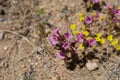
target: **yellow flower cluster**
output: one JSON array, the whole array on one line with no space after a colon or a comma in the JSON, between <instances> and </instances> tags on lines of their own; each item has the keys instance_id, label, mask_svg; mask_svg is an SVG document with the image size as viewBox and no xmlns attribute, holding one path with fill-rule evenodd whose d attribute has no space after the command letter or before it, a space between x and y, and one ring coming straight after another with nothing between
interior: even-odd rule
<instances>
[{"instance_id":1,"label":"yellow flower cluster","mask_svg":"<svg viewBox=\"0 0 120 80\"><path fill-rule=\"evenodd\" d=\"M74 23L70 25L70 28L74 36L75 35L76 35L80 33L76 28L77 25Z\"/></svg>"},{"instance_id":2,"label":"yellow flower cluster","mask_svg":"<svg viewBox=\"0 0 120 80\"><path fill-rule=\"evenodd\" d=\"M103 36L99 33L95 35L97 36L95 37L96 41L100 43L100 44L104 44L105 43L105 39L101 37Z\"/></svg>"},{"instance_id":3,"label":"yellow flower cluster","mask_svg":"<svg viewBox=\"0 0 120 80\"><path fill-rule=\"evenodd\" d=\"M79 45L79 49L84 49L85 48L83 44L84 43L80 44Z\"/></svg>"},{"instance_id":4,"label":"yellow flower cluster","mask_svg":"<svg viewBox=\"0 0 120 80\"><path fill-rule=\"evenodd\" d=\"M119 40L117 39L113 39L113 35L109 35L107 38L109 42L110 41L112 46L113 46L117 49L115 50L120 50L120 45L118 44Z\"/></svg>"},{"instance_id":5,"label":"yellow flower cluster","mask_svg":"<svg viewBox=\"0 0 120 80\"><path fill-rule=\"evenodd\" d=\"M83 19L85 19L83 14L81 13L77 14L79 15L79 19L81 22L85 20Z\"/></svg>"}]
</instances>

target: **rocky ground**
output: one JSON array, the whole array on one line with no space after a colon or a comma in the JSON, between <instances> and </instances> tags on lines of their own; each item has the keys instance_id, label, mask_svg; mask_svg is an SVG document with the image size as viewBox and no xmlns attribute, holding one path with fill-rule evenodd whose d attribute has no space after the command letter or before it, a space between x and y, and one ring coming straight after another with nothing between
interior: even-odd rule
<instances>
[{"instance_id":1,"label":"rocky ground","mask_svg":"<svg viewBox=\"0 0 120 80\"><path fill-rule=\"evenodd\" d=\"M22 7L20 9L18 5L15 5L20 3L18 3L14 2L17 0L0 0L0 80L120 80L120 61L119 56L115 56L112 58L108 58L108 56L104 56L105 61L103 60L104 61L100 63L96 60L94 61L96 62L98 66L96 70L90 71L85 65L83 68L79 68L79 66L75 66L77 67L73 70L70 70L66 68L66 66L62 60L57 59L55 55L54 56L55 51L48 41L48 39L53 29L53 28L57 27L63 29L63 31L68 29L69 25L74 22L78 22L78 16L77 18L79 12L87 13L86 9L84 5L83 0L34 0L35 5L33 7L32 3L26 0L22 0L20 1L24 1L27 6L21 5L20 6ZM105 4L106 3L110 3L115 4L115 5L120 4L119 0L106 0ZM40 26L46 27L45 28L45 32L47 36L48 37L44 36L44 33L43 29L42 32L39 27Z\"/></svg>"}]
</instances>

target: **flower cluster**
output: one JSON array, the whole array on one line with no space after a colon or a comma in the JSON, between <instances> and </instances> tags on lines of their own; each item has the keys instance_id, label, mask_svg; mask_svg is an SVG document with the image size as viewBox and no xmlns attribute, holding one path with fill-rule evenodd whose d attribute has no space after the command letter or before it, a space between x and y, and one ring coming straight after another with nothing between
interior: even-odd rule
<instances>
[{"instance_id":1,"label":"flower cluster","mask_svg":"<svg viewBox=\"0 0 120 80\"><path fill-rule=\"evenodd\" d=\"M50 41L53 46L58 47L59 50L56 55L58 58L63 59L67 56L66 55L67 49L68 51L72 43L71 41L73 38L72 34L70 33L72 32L66 31L66 33L62 34L61 34L59 29L54 29L53 34L50 38Z\"/></svg>"},{"instance_id":2,"label":"flower cluster","mask_svg":"<svg viewBox=\"0 0 120 80\"><path fill-rule=\"evenodd\" d=\"M115 38L115 37L117 33L118 35L120 33L116 31L116 33L115 35L113 32L113 35L109 35L112 34L109 32L115 31L117 24L120 20L119 18L120 16L120 8L118 7L113 6L110 4L109 4L105 6L106 13L101 13L97 11L95 11L91 14L93 15L85 15L82 13L80 13L78 14L80 23L82 24L78 25L75 23L71 24L69 28L71 29L67 31L63 34L62 35L59 29L54 29L52 36L50 38L50 43L55 47L57 47L58 51L56 54L57 57L61 59L69 58L68 57L67 55L70 54L68 53L75 54L72 52L77 51L84 51L89 48L95 48L99 46L106 45L108 42L112 46L117 50L120 50L120 46L118 38ZM99 0L91 0L92 4L95 4L99 3ZM105 17L106 15L110 15L106 17ZM112 25L112 29L111 27Z\"/></svg>"}]
</instances>

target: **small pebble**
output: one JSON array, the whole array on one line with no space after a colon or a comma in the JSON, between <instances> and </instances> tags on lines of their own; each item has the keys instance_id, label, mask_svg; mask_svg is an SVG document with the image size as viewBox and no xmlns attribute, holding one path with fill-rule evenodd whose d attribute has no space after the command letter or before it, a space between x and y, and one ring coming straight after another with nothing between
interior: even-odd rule
<instances>
[{"instance_id":1,"label":"small pebble","mask_svg":"<svg viewBox=\"0 0 120 80\"><path fill-rule=\"evenodd\" d=\"M46 68L50 68L51 67L51 63L48 62L44 64L45 69Z\"/></svg>"},{"instance_id":2,"label":"small pebble","mask_svg":"<svg viewBox=\"0 0 120 80\"><path fill-rule=\"evenodd\" d=\"M4 22L6 19L7 18L0 18L0 22Z\"/></svg>"},{"instance_id":3,"label":"small pebble","mask_svg":"<svg viewBox=\"0 0 120 80\"><path fill-rule=\"evenodd\" d=\"M5 48L4 46L4 51L7 51L8 49L7 45Z\"/></svg>"},{"instance_id":4,"label":"small pebble","mask_svg":"<svg viewBox=\"0 0 120 80\"><path fill-rule=\"evenodd\" d=\"M2 68L4 66L4 62L1 62L0 64L0 68Z\"/></svg>"}]
</instances>

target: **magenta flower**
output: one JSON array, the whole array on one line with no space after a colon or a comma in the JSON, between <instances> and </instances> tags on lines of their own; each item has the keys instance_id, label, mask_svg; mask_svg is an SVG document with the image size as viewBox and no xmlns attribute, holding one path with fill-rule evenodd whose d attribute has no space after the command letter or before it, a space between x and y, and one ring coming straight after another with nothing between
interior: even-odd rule
<instances>
[{"instance_id":1,"label":"magenta flower","mask_svg":"<svg viewBox=\"0 0 120 80\"><path fill-rule=\"evenodd\" d=\"M70 43L68 42L64 42L62 46L65 50L70 46Z\"/></svg>"},{"instance_id":2,"label":"magenta flower","mask_svg":"<svg viewBox=\"0 0 120 80\"><path fill-rule=\"evenodd\" d=\"M59 43L58 38L56 35L54 35L50 37L50 41L52 45L55 45Z\"/></svg>"},{"instance_id":3,"label":"magenta flower","mask_svg":"<svg viewBox=\"0 0 120 80\"><path fill-rule=\"evenodd\" d=\"M84 34L79 34L77 37L77 41L81 43L83 42L83 40Z\"/></svg>"},{"instance_id":4,"label":"magenta flower","mask_svg":"<svg viewBox=\"0 0 120 80\"><path fill-rule=\"evenodd\" d=\"M64 59L65 58L65 54L61 51L60 51L56 54L57 58Z\"/></svg>"},{"instance_id":5,"label":"magenta flower","mask_svg":"<svg viewBox=\"0 0 120 80\"><path fill-rule=\"evenodd\" d=\"M64 35L64 37L68 40L72 39L73 37L71 33L70 32L66 32Z\"/></svg>"},{"instance_id":6,"label":"magenta flower","mask_svg":"<svg viewBox=\"0 0 120 80\"><path fill-rule=\"evenodd\" d=\"M119 16L120 14L120 10L118 9L116 9L113 11L116 16Z\"/></svg>"},{"instance_id":7,"label":"magenta flower","mask_svg":"<svg viewBox=\"0 0 120 80\"><path fill-rule=\"evenodd\" d=\"M115 23L120 22L120 20L116 17L114 17L114 21Z\"/></svg>"},{"instance_id":8,"label":"magenta flower","mask_svg":"<svg viewBox=\"0 0 120 80\"><path fill-rule=\"evenodd\" d=\"M53 30L53 34L55 35L59 34L59 31L61 31L57 28Z\"/></svg>"},{"instance_id":9,"label":"magenta flower","mask_svg":"<svg viewBox=\"0 0 120 80\"><path fill-rule=\"evenodd\" d=\"M87 16L85 19L85 23L87 24L91 24L93 21L92 17Z\"/></svg>"},{"instance_id":10,"label":"magenta flower","mask_svg":"<svg viewBox=\"0 0 120 80\"><path fill-rule=\"evenodd\" d=\"M110 9L111 5L112 4L107 4L106 7L106 9Z\"/></svg>"},{"instance_id":11,"label":"magenta flower","mask_svg":"<svg viewBox=\"0 0 120 80\"><path fill-rule=\"evenodd\" d=\"M94 46L96 44L96 40L94 38L90 38L88 41L88 42L90 46Z\"/></svg>"},{"instance_id":12,"label":"magenta flower","mask_svg":"<svg viewBox=\"0 0 120 80\"><path fill-rule=\"evenodd\" d=\"M100 1L98 0L92 0L93 3L98 3Z\"/></svg>"},{"instance_id":13,"label":"magenta flower","mask_svg":"<svg viewBox=\"0 0 120 80\"><path fill-rule=\"evenodd\" d=\"M100 16L98 11L96 11L96 15L95 18L99 18Z\"/></svg>"}]
</instances>

